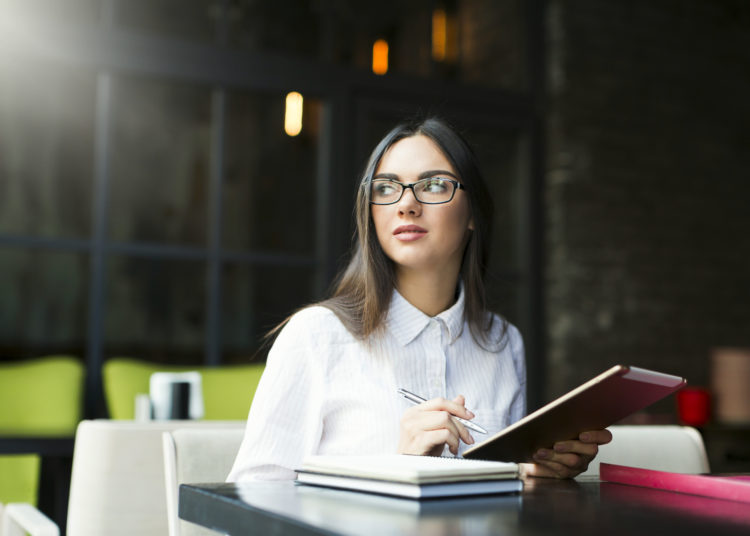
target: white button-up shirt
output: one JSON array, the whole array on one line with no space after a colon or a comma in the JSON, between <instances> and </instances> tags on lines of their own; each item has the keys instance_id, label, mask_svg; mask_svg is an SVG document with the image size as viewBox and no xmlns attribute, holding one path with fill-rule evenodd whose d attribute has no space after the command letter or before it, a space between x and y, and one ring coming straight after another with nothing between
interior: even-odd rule
<instances>
[{"instance_id":1,"label":"white button-up shirt","mask_svg":"<svg viewBox=\"0 0 750 536\"><path fill-rule=\"evenodd\" d=\"M498 341L486 348L476 343L463 317L464 295L462 290L456 303L449 309L434 317L427 316L394 291L383 332L364 341L355 338L343 325L332 311L322 306L313 306L296 313L279 334L268 356L266 367L253 400L243 441L227 481L295 478L294 469L300 467L305 456L312 454L362 454L395 453L398 445L400 420L410 403L396 393L398 388L404 388L425 398L465 396L467 408L476 415L474 420L488 431L488 436L470 431L476 442L481 441L521 418L525 412L526 376L523 343L517 328L509 324L503 337L503 322L495 316L490 341ZM469 447L460 442L459 454Z\"/></svg>"}]
</instances>

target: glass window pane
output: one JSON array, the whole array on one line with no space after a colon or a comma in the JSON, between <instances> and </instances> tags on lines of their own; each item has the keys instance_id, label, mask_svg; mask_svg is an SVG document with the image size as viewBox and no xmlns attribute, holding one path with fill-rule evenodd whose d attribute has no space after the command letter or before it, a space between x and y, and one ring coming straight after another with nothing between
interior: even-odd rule
<instances>
[{"instance_id":1,"label":"glass window pane","mask_svg":"<svg viewBox=\"0 0 750 536\"><path fill-rule=\"evenodd\" d=\"M114 79L113 90L111 140L109 152L111 171L109 226L111 238L121 241L165 242L189 245L205 245L210 161L210 113L211 91L206 88L151 79L123 78Z\"/></svg>"},{"instance_id":2,"label":"glass window pane","mask_svg":"<svg viewBox=\"0 0 750 536\"><path fill-rule=\"evenodd\" d=\"M432 2L401 2L392 0L377 2L362 2L355 6L343 3L327 5L321 12L322 19L328 27L321 47L327 56L339 63L350 65L362 70L372 72L373 46L377 40L384 40L388 46L386 75L398 74L422 77L429 77L439 73L431 58L431 38Z\"/></svg>"},{"instance_id":3,"label":"glass window pane","mask_svg":"<svg viewBox=\"0 0 750 536\"><path fill-rule=\"evenodd\" d=\"M223 190L224 215L222 228L224 247L237 250L259 250L311 256L315 250L315 232L316 218L320 101L304 97L303 128L297 136L289 137L284 130L285 96L231 92L227 100L225 171Z\"/></svg>"},{"instance_id":4,"label":"glass window pane","mask_svg":"<svg viewBox=\"0 0 750 536\"><path fill-rule=\"evenodd\" d=\"M159 260L117 256L108 259L107 273L105 330L104 343L106 356L127 356L162 362L189 363L202 363L204 351L205 316L206 302L205 296L206 266L202 261Z\"/></svg>"},{"instance_id":5,"label":"glass window pane","mask_svg":"<svg viewBox=\"0 0 750 536\"><path fill-rule=\"evenodd\" d=\"M238 1L227 2L213 1L183 2L179 0L119 0L116 11L117 24L127 29L165 37L173 37L204 43L220 43L236 49L330 62L371 71L373 44L382 39L388 43L388 75L397 74L430 79L450 79L469 84L523 91L527 87L526 4L520 0L466 0L451 2L381 0L375 3L325 2L314 0Z\"/></svg>"},{"instance_id":6,"label":"glass window pane","mask_svg":"<svg viewBox=\"0 0 750 536\"><path fill-rule=\"evenodd\" d=\"M95 23L99 18L102 0L0 0L0 12L9 17L19 16L32 18L37 22L59 21L69 23Z\"/></svg>"},{"instance_id":7,"label":"glass window pane","mask_svg":"<svg viewBox=\"0 0 750 536\"><path fill-rule=\"evenodd\" d=\"M165 37L172 37L209 42L213 40L215 35L215 21L219 13L221 2L205 0L192 1L176 0L118 0L116 10L116 23L126 29L150 33Z\"/></svg>"},{"instance_id":8,"label":"glass window pane","mask_svg":"<svg viewBox=\"0 0 750 536\"><path fill-rule=\"evenodd\" d=\"M127 29L165 37L174 37L202 43L220 43L235 49L330 62L371 71L373 44L382 39L388 43L388 75L397 74L430 79L450 79L469 84L523 91L527 87L526 6L521 0L466 0L451 2L381 0L377 3L323 2L316 0L239 1L226 2L205 0L194 2L175 0L119 0L116 11L117 24Z\"/></svg>"},{"instance_id":9,"label":"glass window pane","mask_svg":"<svg viewBox=\"0 0 750 536\"><path fill-rule=\"evenodd\" d=\"M222 322L223 358L224 362L245 362L253 356L263 342L263 336L285 318L299 308L317 299L313 292L314 272L313 267L297 266L247 266L233 264L224 266L223 272L222 305Z\"/></svg>"},{"instance_id":10,"label":"glass window pane","mask_svg":"<svg viewBox=\"0 0 750 536\"><path fill-rule=\"evenodd\" d=\"M522 0L463 0L459 2L401 2L388 0L358 4L354 7L346 3L329 3L318 9L319 24L326 29L316 39L303 33L312 45L311 50L320 49L320 58L370 71L372 67L373 46L376 40L385 40L388 45L388 67L386 76L397 74L430 79L449 79L468 84L515 90L525 89L527 82L525 17L527 9ZM294 25L285 35L292 44L297 40L289 33L298 30ZM253 23L260 27L266 19L261 17Z\"/></svg>"},{"instance_id":11,"label":"glass window pane","mask_svg":"<svg viewBox=\"0 0 750 536\"><path fill-rule=\"evenodd\" d=\"M51 237L87 237L90 233L93 156L93 135L95 96L95 81L93 73L44 62L5 56L0 50L0 233L40 235Z\"/></svg>"},{"instance_id":12,"label":"glass window pane","mask_svg":"<svg viewBox=\"0 0 750 536\"><path fill-rule=\"evenodd\" d=\"M314 59L321 55L321 42L326 30L321 23L321 4L315 0L282 0L274 1L236 2L220 13L226 18L228 31L228 41L230 46L245 50L274 52L299 57Z\"/></svg>"},{"instance_id":13,"label":"glass window pane","mask_svg":"<svg viewBox=\"0 0 750 536\"><path fill-rule=\"evenodd\" d=\"M464 83L518 90L524 89L527 84L525 14L526 6L522 0L470 0L460 2L457 13L460 58L457 64L459 80Z\"/></svg>"},{"instance_id":14,"label":"glass window pane","mask_svg":"<svg viewBox=\"0 0 750 536\"><path fill-rule=\"evenodd\" d=\"M29 357L62 353L84 356L87 319L87 304L89 273L88 255L75 253L65 253L20 249L0 249L0 302L0 356L11 357Z\"/></svg>"}]
</instances>

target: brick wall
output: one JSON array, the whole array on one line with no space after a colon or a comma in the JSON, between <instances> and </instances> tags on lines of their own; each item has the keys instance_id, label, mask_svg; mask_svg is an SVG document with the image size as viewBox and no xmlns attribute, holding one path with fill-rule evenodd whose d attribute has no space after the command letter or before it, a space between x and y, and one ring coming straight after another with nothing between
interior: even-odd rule
<instances>
[{"instance_id":1,"label":"brick wall","mask_svg":"<svg viewBox=\"0 0 750 536\"><path fill-rule=\"evenodd\" d=\"M546 11L547 67L546 279L548 397L557 395L618 361L686 376L693 385L709 382L709 349L718 345L750 345L750 11L750 4L742 0L549 0Z\"/></svg>"}]
</instances>

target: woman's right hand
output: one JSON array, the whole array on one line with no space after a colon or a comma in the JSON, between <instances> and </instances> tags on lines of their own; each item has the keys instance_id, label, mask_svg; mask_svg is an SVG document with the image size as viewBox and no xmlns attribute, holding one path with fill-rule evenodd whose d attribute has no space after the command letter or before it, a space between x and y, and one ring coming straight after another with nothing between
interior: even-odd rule
<instances>
[{"instance_id":1,"label":"woman's right hand","mask_svg":"<svg viewBox=\"0 0 750 536\"><path fill-rule=\"evenodd\" d=\"M460 439L468 444L473 444L474 440L467 429L452 416L468 419L474 418L474 414L465 408L465 399L461 394L451 401L443 398L431 399L408 409L404 414L400 423L400 436L398 448L398 453L403 454L438 456L443 452L444 446L448 444L450 452L457 456Z\"/></svg>"}]
</instances>

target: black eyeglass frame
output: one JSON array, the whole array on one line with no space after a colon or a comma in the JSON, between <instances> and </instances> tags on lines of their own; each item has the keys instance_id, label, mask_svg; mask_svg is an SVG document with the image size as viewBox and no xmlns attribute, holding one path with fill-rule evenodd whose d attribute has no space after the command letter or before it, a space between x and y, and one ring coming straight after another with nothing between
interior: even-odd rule
<instances>
[{"instance_id":1,"label":"black eyeglass frame","mask_svg":"<svg viewBox=\"0 0 750 536\"><path fill-rule=\"evenodd\" d=\"M427 177L412 183L403 183L394 179L382 178L374 178L369 181L370 195L370 204L377 205L391 205L399 202L403 196L406 189L411 189L416 201L422 204L443 204L451 202L454 197L457 190L462 190L466 191L466 187L457 180L445 177ZM414 187L422 183L435 179L439 179L451 183L453 187L450 198L445 201L439 201L437 202L420 200ZM380 203L372 200L372 184L376 181L393 183L401 187L400 195L394 201L386 203Z\"/></svg>"}]
</instances>

